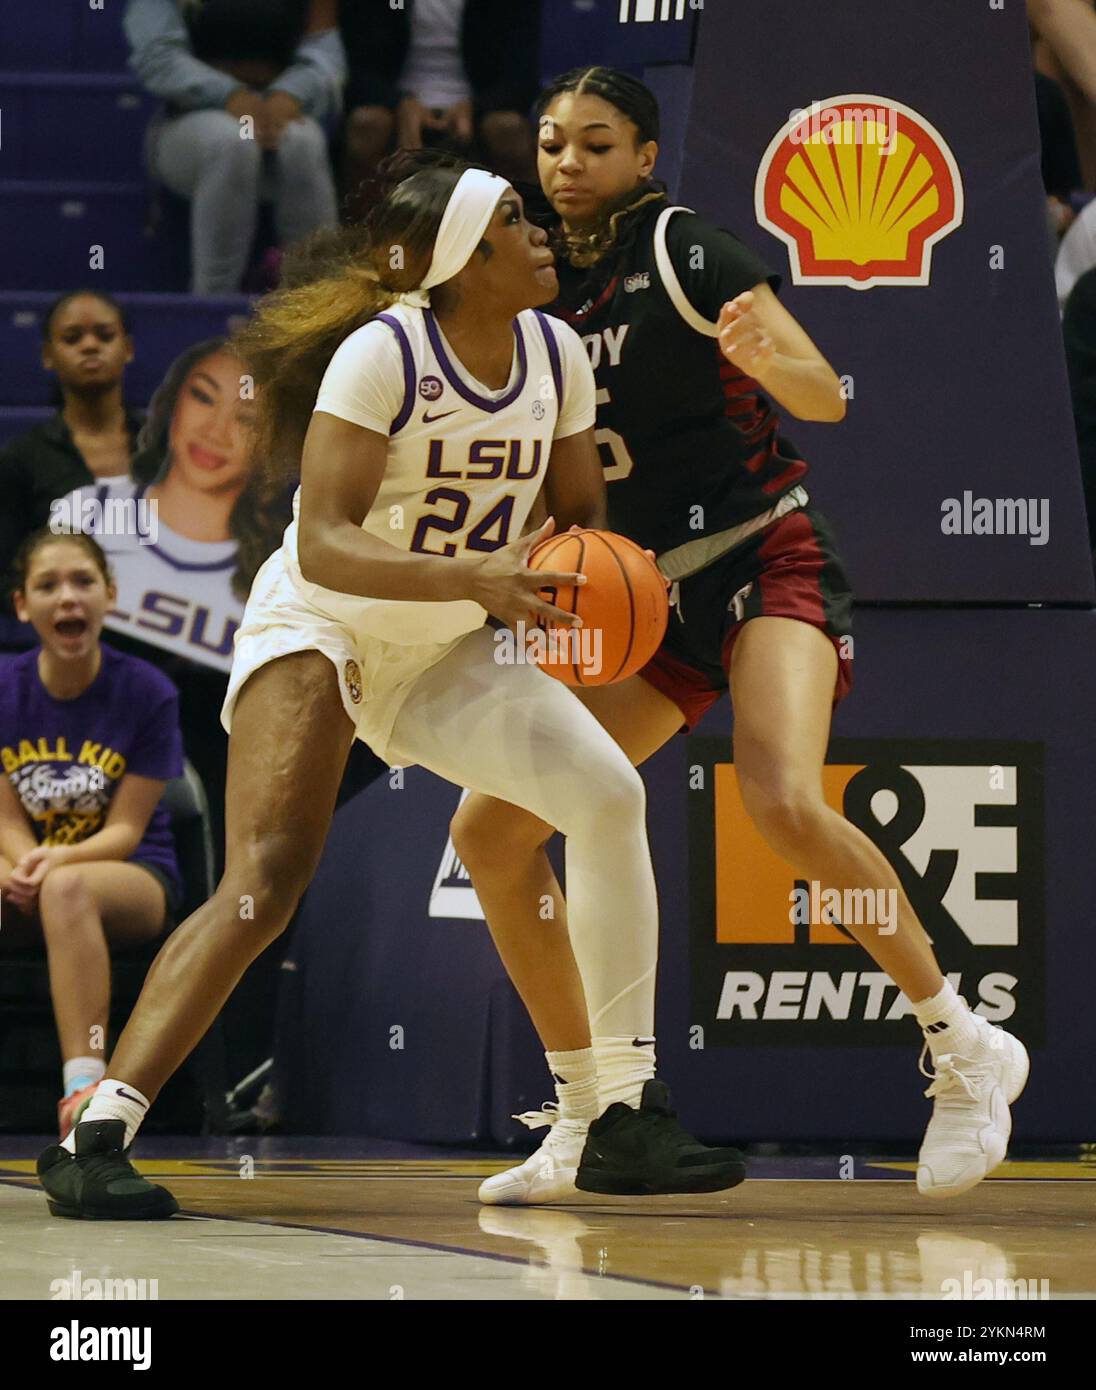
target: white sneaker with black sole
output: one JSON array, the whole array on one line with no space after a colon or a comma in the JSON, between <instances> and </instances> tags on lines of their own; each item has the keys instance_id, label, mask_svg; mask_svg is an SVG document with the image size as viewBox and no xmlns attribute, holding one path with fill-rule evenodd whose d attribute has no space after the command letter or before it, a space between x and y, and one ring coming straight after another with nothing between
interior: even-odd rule
<instances>
[{"instance_id":1,"label":"white sneaker with black sole","mask_svg":"<svg viewBox=\"0 0 1096 1390\"><path fill-rule=\"evenodd\" d=\"M939 1199L958 1195L975 1186L1004 1160L1011 1131L1010 1106L1023 1091L1029 1072L1029 1057L1023 1044L1015 1037L974 1014L979 1036L975 1044L964 1049L964 1054L946 1053L933 1058L934 1071L926 1071L923 1052L919 1069L933 1081L924 1094L934 1100L934 1108L918 1158L917 1187L921 1194Z\"/></svg>"}]
</instances>

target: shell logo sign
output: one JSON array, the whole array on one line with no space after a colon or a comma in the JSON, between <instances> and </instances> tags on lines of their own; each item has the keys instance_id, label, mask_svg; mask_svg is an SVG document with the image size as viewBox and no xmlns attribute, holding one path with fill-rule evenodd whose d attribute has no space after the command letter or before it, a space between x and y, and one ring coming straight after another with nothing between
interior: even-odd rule
<instances>
[{"instance_id":1,"label":"shell logo sign","mask_svg":"<svg viewBox=\"0 0 1096 1390\"><path fill-rule=\"evenodd\" d=\"M905 105L883 97L858 94L832 98L794 114L771 142L759 166L755 189L757 221L789 246L793 283L842 285L861 290L880 285L911 286L930 283L932 248L963 221L963 185L956 159L940 133L921 115Z\"/></svg>"}]
</instances>

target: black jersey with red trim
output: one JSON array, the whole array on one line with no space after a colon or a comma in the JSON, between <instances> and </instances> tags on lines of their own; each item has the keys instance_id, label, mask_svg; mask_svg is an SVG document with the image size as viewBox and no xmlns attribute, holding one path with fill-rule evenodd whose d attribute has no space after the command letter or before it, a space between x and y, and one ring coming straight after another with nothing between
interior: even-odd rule
<instances>
[{"instance_id":1,"label":"black jersey with red trim","mask_svg":"<svg viewBox=\"0 0 1096 1390\"><path fill-rule=\"evenodd\" d=\"M808 466L780 433L778 417L757 382L725 360L715 339L693 329L682 319L661 282L655 261L654 230L665 201L658 201L638 210L619 250L590 271L559 261L560 295L548 311L568 321L583 338L594 369L597 387L597 437L607 480L610 527L660 554L676 546L724 530L766 512L804 477ZM689 212L674 212L667 225L667 249L687 299L704 319L715 322L724 303L765 281L777 289L781 279L736 237Z\"/></svg>"}]
</instances>

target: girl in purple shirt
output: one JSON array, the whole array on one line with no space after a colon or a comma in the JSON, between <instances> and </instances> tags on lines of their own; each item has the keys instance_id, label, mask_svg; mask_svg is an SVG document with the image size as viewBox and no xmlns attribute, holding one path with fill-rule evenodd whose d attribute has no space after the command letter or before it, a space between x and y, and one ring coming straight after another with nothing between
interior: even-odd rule
<instances>
[{"instance_id":1,"label":"girl in purple shirt","mask_svg":"<svg viewBox=\"0 0 1096 1390\"><path fill-rule=\"evenodd\" d=\"M28 539L17 558L14 600L18 617L33 626L41 642L34 650L0 659L0 906L4 928L41 929L48 953L52 999L64 1064L64 1094L57 1111L62 1136L103 1075L110 992L109 948L133 946L157 938L181 902L181 883L166 809L160 803L166 782L183 771L177 692L169 679L149 663L99 643L104 615L116 599L105 554L91 537L42 530Z\"/></svg>"}]
</instances>

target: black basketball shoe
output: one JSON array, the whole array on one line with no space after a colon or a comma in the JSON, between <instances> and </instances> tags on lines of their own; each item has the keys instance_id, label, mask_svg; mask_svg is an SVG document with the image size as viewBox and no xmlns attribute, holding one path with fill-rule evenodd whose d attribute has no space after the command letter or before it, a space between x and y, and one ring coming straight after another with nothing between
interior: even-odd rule
<instances>
[{"instance_id":1,"label":"black basketball shoe","mask_svg":"<svg viewBox=\"0 0 1096 1390\"><path fill-rule=\"evenodd\" d=\"M632 1196L712 1192L728 1189L741 1183L746 1176L745 1158L737 1149L705 1147L679 1125L670 1104L669 1091L663 1082L653 1078L645 1082L638 1110L621 1102L614 1103L591 1125L577 1171L576 1185L581 1191Z\"/></svg>"},{"instance_id":2,"label":"black basketball shoe","mask_svg":"<svg viewBox=\"0 0 1096 1390\"><path fill-rule=\"evenodd\" d=\"M47 1194L50 1212L55 1216L91 1220L153 1220L168 1218L178 1211L178 1203L166 1189L150 1183L134 1169L124 1148L125 1123L122 1119L80 1122L75 1129L76 1156L58 1144L47 1148L37 1160L38 1176Z\"/></svg>"}]
</instances>

